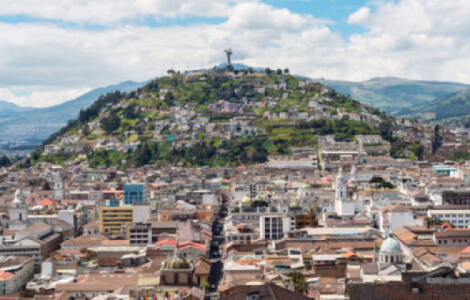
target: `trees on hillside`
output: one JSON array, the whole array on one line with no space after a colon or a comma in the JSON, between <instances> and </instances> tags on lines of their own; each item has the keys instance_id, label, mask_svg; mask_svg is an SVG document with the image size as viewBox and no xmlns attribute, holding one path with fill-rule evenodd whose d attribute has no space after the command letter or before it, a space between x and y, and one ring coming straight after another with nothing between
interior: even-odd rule
<instances>
[{"instance_id":1,"label":"trees on hillside","mask_svg":"<svg viewBox=\"0 0 470 300\"><path fill-rule=\"evenodd\" d=\"M175 97L174 97L173 93L169 92L167 92L164 97L164 102L169 106L173 106L174 104Z\"/></svg>"},{"instance_id":2,"label":"trees on hillside","mask_svg":"<svg viewBox=\"0 0 470 300\"><path fill-rule=\"evenodd\" d=\"M102 118L100 124L102 129L108 134L110 134L120 127L121 121L119 117L114 113L111 113L109 116L105 117Z\"/></svg>"},{"instance_id":3,"label":"trees on hillside","mask_svg":"<svg viewBox=\"0 0 470 300\"><path fill-rule=\"evenodd\" d=\"M135 104L134 103L129 105L124 109L124 117L130 119L134 119L139 117L141 112L139 107Z\"/></svg>"},{"instance_id":4,"label":"trees on hillside","mask_svg":"<svg viewBox=\"0 0 470 300\"><path fill-rule=\"evenodd\" d=\"M6 155L3 155L0 159L0 167L6 167L10 166L12 162L11 161Z\"/></svg>"}]
</instances>

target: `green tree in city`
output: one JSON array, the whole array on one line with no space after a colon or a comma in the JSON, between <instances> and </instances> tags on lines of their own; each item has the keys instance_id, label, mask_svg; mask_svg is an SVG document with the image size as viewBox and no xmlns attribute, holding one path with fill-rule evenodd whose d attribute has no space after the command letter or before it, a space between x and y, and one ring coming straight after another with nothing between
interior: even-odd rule
<instances>
[{"instance_id":1,"label":"green tree in city","mask_svg":"<svg viewBox=\"0 0 470 300\"><path fill-rule=\"evenodd\" d=\"M294 286L295 292L300 293L304 293L306 292L308 287L308 283L305 280L304 276L300 272L294 271L287 274L288 277L292 278L292 279Z\"/></svg>"}]
</instances>

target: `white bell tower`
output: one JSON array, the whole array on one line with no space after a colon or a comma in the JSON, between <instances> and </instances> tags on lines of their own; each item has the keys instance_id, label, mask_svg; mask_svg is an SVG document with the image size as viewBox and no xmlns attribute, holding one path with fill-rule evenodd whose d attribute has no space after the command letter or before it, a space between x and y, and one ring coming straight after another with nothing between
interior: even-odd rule
<instances>
[{"instance_id":1,"label":"white bell tower","mask_svg":"<svg viewBox=\"0 0 470 300\"><path fill-rule=\"evenodd\" d=\"M16 230L21 230L27 227L28 223L28 210L27 206L24 202L24 196L22 192L18 189L15 193L14 199L11 203L9 209L9 228Z\"/></svg>"},{"instance_id":2,"label":"white bell tower","mask_svg":"<svg viewBox=\"0 0 470 300\"><path fill-rule=\"evenodd\" d=\"M342 167L340 167L338 174L336 177L335 184L335 198L336 200L345 199L347 196L347 185L344 179Z\"/></svg>"},{"instance_id":3,"label":"white bell tower","mask_svg":"<svg viewBox=\"0 0 470 300\"><path fill-rule=\"evenodd\" d=\"M349 216L354 215L355 211L355 203L348 198L347 191L347 182L343 174L342 168L340 167L338 174L335 181L335 212L340 216Z\"/></svg>"}]
</instances>

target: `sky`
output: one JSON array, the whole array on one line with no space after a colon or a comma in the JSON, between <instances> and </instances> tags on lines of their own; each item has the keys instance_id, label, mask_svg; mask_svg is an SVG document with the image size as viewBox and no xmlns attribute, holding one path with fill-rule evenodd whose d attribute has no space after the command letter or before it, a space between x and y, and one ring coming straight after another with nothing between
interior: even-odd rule
<instances>
[{"instance_id":1,"label":"sky","mask_svg":"<svg viewBox=\"0 0 470 300\"><path fill-rule=\"evenodd\" d=\"M216 66L225 60L224 48L232 48L234 61L256 67L289 68L292 73L316 78L361 81L376 77L392 76L423 80L452 81L470 83L470 35L469 0L369 0L99 0L42 0L39 5L37 0L2 0L0 7L0 98L23 106L42 107L53 105L72 99L91 89L128 80L142 81L164 75L169 68L184 70Z\"/></svg>"}]
</instances>

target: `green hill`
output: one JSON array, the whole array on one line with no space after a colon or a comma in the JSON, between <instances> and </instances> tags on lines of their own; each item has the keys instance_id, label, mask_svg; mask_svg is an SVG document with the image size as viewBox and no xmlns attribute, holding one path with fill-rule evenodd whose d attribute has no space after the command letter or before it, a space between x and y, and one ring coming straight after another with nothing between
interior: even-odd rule
<instances>
[{"instance_id":1,"label":"green hill","mask_svg":"<svg viewBox=\"0 0 470 300\"><path fill-rule=\"evenodd\" d=\"M340 141L353 141L356 134L382 134L379 123L391 121L387 116L318 83L314 83L286 74L275 72L270 74L251 72L204 71L187 75L176 74L157 79L130 93L113 92L101 97L89 108L80 112L79 117L54 134L45 141L42 149L34 153L26 166L39 161L86 163L92 167L105 166L141 166L147 164L177 164L185 166L218 165L239 165L265 162L268 155L288 155L292 146L317 146L316 136L330 134Z\"/></svg>"}]
</instances>

